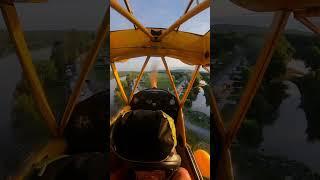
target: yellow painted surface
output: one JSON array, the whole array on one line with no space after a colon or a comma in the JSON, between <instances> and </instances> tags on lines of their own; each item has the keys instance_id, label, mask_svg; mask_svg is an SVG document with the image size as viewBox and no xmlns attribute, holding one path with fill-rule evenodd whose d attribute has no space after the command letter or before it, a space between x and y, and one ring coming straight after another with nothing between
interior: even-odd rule
<instances>
[{"instance_id":1,"label":"yellow painted surface","mask_svg":"<svg viewBox=\"0 0 320 180\"><path fill-rule=\"evenodd\" d=\"M125 104L129 104L129 102L124 89L122 85L118 71L114 63L109 64L111 65L112 71L114 75L116 81L120 91L122 99L125 103Z\"/></svg>"},{"instance_id":2,"label":"yellow painted surface","mask_svg":"<svg viewBox=\"0 0 320 180\"><path fill-rule=\"evenodd\" d=\"M180 107L182 108L183 107L185 102L186 102L188 96L193 86L195 80L199 72L200 66L196 66L194 71L193 72L192 77L188 84L188 86L185 92L184 93L180 103Z\"/></svg>"},{"instance_id":3,"label":"yellow painted surface","mask_svg":"<svg viewBox=\"0 0 320 180\"><path fill-rule=\"evenodd\" d=\"M149 61L150 57L148 56L145 61L143 65L137 78L136 79L135 83L130 95L129 99L129 103L130 103L138 86L141 79L143 75L145 68L147 65Z\"/></svg>"},{"instance_id":4,"label":"yellow painted surface","mask_svg":"<svg viewBox=\"0 0 320 180\"><path fill-rule=\"evenodd\" d=\"M63 155L67 147L67 144L64 139L52 139L45 145L41 148L35 151L22 163L22 167L21 168L15 176L8 177L8 179L21 180L23 180L30 172L32 168L33 167L37 164L42 162L46 159L50 159L59 156Z\"/></svg>"},{"instance_id":5,"label":"yellow painted surface","mask_svg":"<svg viewBox=\"0 0 320 180\"><path fill-rule=\"evenodd\" d=\"M187 64L194 65L206 65L210 64L210 57L207 55L210 54L210 33L206 33L205 35L201 35L178 31L171 32L160 42L155 42L150 40L141 30L130 29L128 30L122 30L110 32L110 62L116 62L132 58L144 56L166 57L170 57L178 59ZM153 29L158 30L164 31L164 29Z\"/></svg>"},{"instance_id":6,"label":"yellow painted surface","mask_svg":"<svg viewBox=\"0 0 320 180\"><path fill-rule=\"evenodd\" d=\"M203 176L209 178L210 178L210 157L209 153L206 152L206 151L199 149L200 150L196 150L194 153L195 160L197 164L202 175Z\"/></svg>"},{"instance_id":7,"label":"yellow painted surface","mask_svg":"<svg viewBox=\"0 0 320 180\"><path fill-rule=\"evenodd\" d=\"M271 60L272 55L275 49L279 39L283 33L285 29L288 19L291 13L286 11L274 13L273 21L270 27L270 31L267 35L262 49L257 59L256 64L251 74L247 84L243 92L240 100L231 120L231 123L227 132L226 137L226 141L225 143L226 147L230 147L237 134L237 133L241 126L245 118L245 116L258 89L259 88L265 73L269 64Z\"/></svg>"},{"instance_id":8,"label":"yellow painted surface","mask_svg":"<svg viewBox=\"0 0 320 180\"><path fill-rule=\"evenodd\" d=\"M25 78L27 79L33 96L35 99L36 104L50 131L53 136L58 136L58 126L54 115L48 102L42 86L37 74L34 64L32 62L32 57L27 45L17 12L14 5L7 5L3 4L1 7L2 14L6 24L11 39L15 45L17 54L19 58L19 61L24 73Z\"/></svg>"},{"instance_id":9,"label":"yellow painted surface","mask_svg":"<svg viewBox=\"0 0 320 180\"><path fill-rule=\"evenodd\" d=\"M160 57L162 58L163 65L165 66L166 72L169 78L172 89L173 89L178 102L180 105L180 98L174 82L171 72L164 57Z\"/></svg>"},{"instance_id":10,"label":"yellow painted surface","mask_svg":"<svg viewBox=\"0 0 320 180\"><path fill-rule=\"evenodd\" d=\"M107 38L108 27L104 25L108 24L109 18L109 10L107 9L104 15L103 21L102 22L99 27L97 34L97 36L84 61L81 70L79 77L76 83L71 95L70 96L61 121L60 130L60 135L62 135L64 130L67 125L73 111L75 107L77 100L80 95L83 86L88 75L98 56L99 50L103 43Z\"/></svg>"},{"instance_id":11,"label":"yellow painted surface","mask_svg":"<svg viewBox=\"0 0 320 180\"><path fill-rule=\"evenodd\" d=\"M125 106L119 110L117 114L112 117L111 116L110 125L111 127L119 118L121 116L125 114L130 111L131 111L131 106Z\"/></svg>"}]
</instances>

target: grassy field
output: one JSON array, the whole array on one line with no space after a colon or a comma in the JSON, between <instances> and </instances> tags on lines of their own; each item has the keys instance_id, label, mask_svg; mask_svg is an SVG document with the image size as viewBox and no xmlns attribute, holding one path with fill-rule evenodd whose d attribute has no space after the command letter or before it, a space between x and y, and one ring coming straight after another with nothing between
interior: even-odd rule
<instances>
[{"instance_id":1,"label":"grassy field","mask_svg":"<svg viewBox=\"0 0 320 180\"><path fill-rule=\"evenodd\" d=\"M121 77L125 76L130 73L134 73L136 77L137 75L138 77L139 72L133 71L118 71L119 76ZM109 75L110 73L110 80L114 79L114 75L112 71L111 69Z\"/></svg>"},{"instance_id":2,"label":"grassy field","mask_svg":"<svg viewBox=\"0 0 320 180\"><path fill-rule=\"evenodd\" d=\"M161 73L157 73L157 84L158 88L162 89L166 89L166 91L169 87L171 89L170 81L166 73L165 73L159 72ZM151 74L150 72L146 72L143 77L141 82L141 86L142 85L147 88L151 87L150 80L150 74Z\"/></svg>"}]
</instances>

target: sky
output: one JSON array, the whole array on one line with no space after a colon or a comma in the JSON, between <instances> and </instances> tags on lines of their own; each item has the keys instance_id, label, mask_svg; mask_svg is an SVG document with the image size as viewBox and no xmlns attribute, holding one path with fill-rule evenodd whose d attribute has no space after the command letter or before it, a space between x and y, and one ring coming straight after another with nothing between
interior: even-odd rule
<instances>
[{"instance_id":1,"label":"sky","mask_svg":"<svg viewBox=\"0 0 320 180\"><path fill-rule=\"evenodd\" d=\"M96 30L100 24L103 18L105 10L107 9L107 0L49 0L45 3L16 3L17 12L21 20L22 25L25 30L58 30L71 29L92 30ZM5 29L4 21L0 13L0 29Z\"/></svg>"},{"instance_id":2,"label":"sky","mask_svg":"<svg viewBox=\"0 0 320 180\"><path fill-rule=\"evenodd\" d=\"M238 6L234 4L228 0L214 0L214 3L211 9L211 24L222 24L245 25L250 25L254 26L267 27L271 24L272 18L273 13L267 12L268 13L255 12L247 10ZM287 26L287 29L293 29L305 31L311 32L306 28L301 24L301 23L297 21L291 16L289 19ZM313 20L316 24L320 25L320 18L318 18Z\"/></svg>"}]
</instances>

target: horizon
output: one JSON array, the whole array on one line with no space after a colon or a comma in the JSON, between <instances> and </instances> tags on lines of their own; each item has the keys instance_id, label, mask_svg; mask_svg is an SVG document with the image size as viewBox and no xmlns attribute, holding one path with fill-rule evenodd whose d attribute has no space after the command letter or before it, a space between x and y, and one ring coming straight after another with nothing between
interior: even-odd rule
<instances>
[{"instance_id":1,"label":"horizon","mask_svg":"<svg viewBox=\"0 0 320 180\"><path fill-rule=\"evenodd\" d=\"M53 29L55 30L49 29L38 29L28 30L24 30L24 32L28 32L43 31L63 31L61 32L73 30L81 31L96 32L97 30L90 29L92 30L87 29L71 28L68 28L64 29ZM269 28L270 27L256 25L238 24L218 23L220 24L211 24L210 26L212 27L218 25L218 26L225 25L239 26L248 27L260 28L265 29ZM290 28L286 28L286 31L297 31L307 33L312 33L311 31L304 29L292 27L288 27ZM4 27L0 27L0 31L6 31L7 33L7 29ZM110 31L111 33L111 30Z\"/></svg>"}]
</instances>

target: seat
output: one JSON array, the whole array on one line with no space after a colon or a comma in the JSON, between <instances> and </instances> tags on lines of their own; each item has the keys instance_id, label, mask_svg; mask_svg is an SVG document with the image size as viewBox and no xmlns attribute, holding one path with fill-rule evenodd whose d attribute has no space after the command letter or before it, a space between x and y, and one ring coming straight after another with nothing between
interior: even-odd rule
<instances>
[{"instance_id":1,"label":"seat","mask_svg":"<svg viewBox=\"0 0 320 180\"><path fill-rule=\"evenodd\" d=\"M106 144L108 141L108 136L109 126L108 121L109 113L107 104L107 99L110 95L105 91L101 91L84 100L80 102L76 105L68 123L64 132L64 136L65 136L69 146L68 151L69 154L89 152L97 152L106 153L108 150Z\"/></svg>"}]
</instances>

